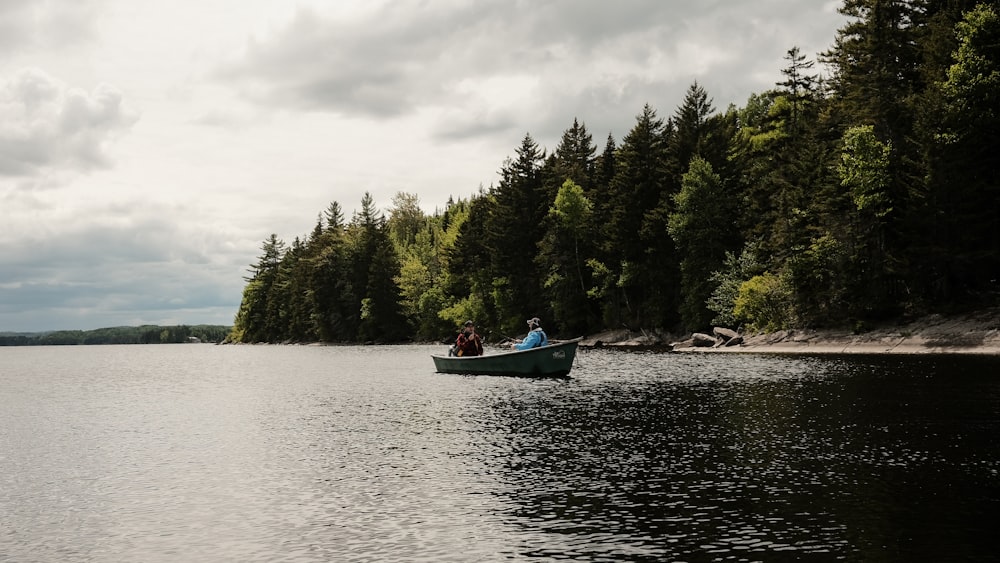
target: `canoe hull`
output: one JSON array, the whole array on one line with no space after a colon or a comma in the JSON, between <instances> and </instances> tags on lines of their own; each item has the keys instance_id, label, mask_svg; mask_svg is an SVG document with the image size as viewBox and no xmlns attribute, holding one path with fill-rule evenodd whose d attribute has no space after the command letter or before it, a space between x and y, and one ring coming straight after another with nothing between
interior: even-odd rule
<instances>
[{"instance_id":1,"label":"canoe hull","mask_svg":"<svg viewBox=\"0 0 1000 563\"><path fill-rule=\"evenodd\" d=\"M439 355L431 355L438 373L472 375L494 375L532 377L556 377L568 375L572 367L580 338L576 339L522 351L508 351L480 356L454 357Z\"/></svg>"}]
</instances>

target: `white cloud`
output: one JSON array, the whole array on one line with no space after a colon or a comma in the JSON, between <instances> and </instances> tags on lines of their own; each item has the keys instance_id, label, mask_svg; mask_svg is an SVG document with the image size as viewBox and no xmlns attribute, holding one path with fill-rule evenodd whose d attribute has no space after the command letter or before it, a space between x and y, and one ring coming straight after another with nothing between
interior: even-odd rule
<instances>
[{"instance_id":1,"label":"white cloud","mask_svg":"<svg viewBox=\"0 0 1000 563\"><path fill-rule=\"evenodd\" d=\"M115 88L106 84L99 85L90 92L67 86L39 69L21 69L0 86L0 176L37 176L66 171L85 172L95 168L107 167L111 161L110 146L116 137L130 128L138 117L124 105L122 94Z\"/></svg>"}]
</instances>

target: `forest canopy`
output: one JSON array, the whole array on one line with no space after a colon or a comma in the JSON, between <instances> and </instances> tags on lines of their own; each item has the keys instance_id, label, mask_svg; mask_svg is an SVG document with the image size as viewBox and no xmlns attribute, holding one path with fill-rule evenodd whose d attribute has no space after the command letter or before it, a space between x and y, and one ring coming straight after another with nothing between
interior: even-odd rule
<instances>
[{"instance_id":1,"label":"forest canopy","mask_svg":"<svg viewBox=\"0 0 1000 563\"><path fill-rule=\"evenodd\" d=\"M665 117L647 103L624 138L596 145L582 118L575 119L550 153L527 134L501 166L499 182L469 199L449 200L442 210L424 214L417 194L397 193L386 216L367 193L349 221L337 201L321 212L312 231L288 244L273 235L264 241L258 261L251 266L229 340L240 342L323 341L338 342L436 340L449 337L467 319L474 319L489 339L523 333L525 317L540 316L550 334L575 336L612 328L654 328L681 333L718 325L751 330L833 326L863 327L879 320L994 305L1000 301L1000 181L995 155L1000 154L1000 23L998 2L845 0L840 10L848 19L828 50L811 61L794 46L787 51L781 81L771 90L750 95L745 105L718 110L702 85L691 84L680 106Z\"/></svg>"}]
</instances>

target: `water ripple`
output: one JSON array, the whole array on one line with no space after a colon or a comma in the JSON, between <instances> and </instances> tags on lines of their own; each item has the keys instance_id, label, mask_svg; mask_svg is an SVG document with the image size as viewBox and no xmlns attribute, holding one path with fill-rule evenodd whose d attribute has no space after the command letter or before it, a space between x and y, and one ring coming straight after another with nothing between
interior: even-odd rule
<instances>
[{"instance_id":1,"label":"water ripple","mask_svg":"<svg viewBox=\"0 0 1000 563\"><path fill-rule=\"evenodd\" d=\"M428 347L312 347L120 346L0 350L0 560L25 561L550 561L614 561L987 560L993 555L991 517L1000 505L1000 387L996 359L694 355L583 351L570 378L556 381L432 374Z\"/></svg>"}]
</instances>

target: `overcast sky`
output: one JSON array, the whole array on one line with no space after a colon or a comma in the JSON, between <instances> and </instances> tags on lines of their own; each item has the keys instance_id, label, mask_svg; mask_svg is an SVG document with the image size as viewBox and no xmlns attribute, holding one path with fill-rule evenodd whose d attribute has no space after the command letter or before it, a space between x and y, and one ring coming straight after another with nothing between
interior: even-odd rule
<instances>
[{"instance_id":1,"label":"overcast sky","mask_svg":"<svg viewBox=\"0 0 1000 563\"><path fill-rule=\"evenodd\" d=\"M720 111L774 86L791 46L811 58L830 47L844 20L836 11L840 1L764 0L575 0L283 1L279 0L0 0L0 331L34 331L148 324L232 324L248 269L271 232L288 242L309 232L329 202L339 201L349 219L367 190L384 211L397 191L417 194L427 213L497 182L497 171L527 133L549 151L578 117L602 148L609 133L620 142L647 102L664 118L674 114L689 86L697 80Z\"/></svg>"}]
</instances>

